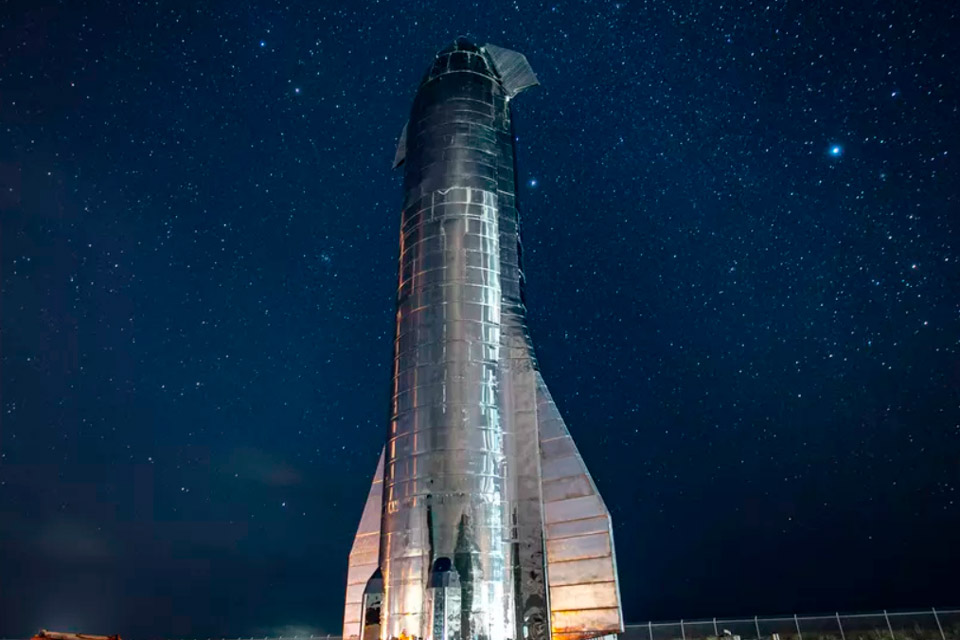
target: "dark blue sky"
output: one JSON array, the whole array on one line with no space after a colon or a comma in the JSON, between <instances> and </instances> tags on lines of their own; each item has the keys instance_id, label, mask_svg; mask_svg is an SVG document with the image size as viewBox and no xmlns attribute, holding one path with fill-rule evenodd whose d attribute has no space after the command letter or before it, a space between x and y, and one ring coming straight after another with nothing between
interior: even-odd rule
<instances>
[{"instance_id":1,"label":"dark blue sky","mask_svg":"<svg viewBox=\"0 0 960 640\"><path fill-rule=\"evenodd\" d=\"M626 620L957 605L960 513L960 92L960 15L952 2L527 2L52 2L7 3L0 13L0 418L0 637L29 635L42 626L145 638L339 632L347 553L382 441L388 408L401 176L388 168L417 83L436 51L461 34L525 52L543 84L515 101L530 324L544 375L613 513Z\"/></svg>"}]
</instances>

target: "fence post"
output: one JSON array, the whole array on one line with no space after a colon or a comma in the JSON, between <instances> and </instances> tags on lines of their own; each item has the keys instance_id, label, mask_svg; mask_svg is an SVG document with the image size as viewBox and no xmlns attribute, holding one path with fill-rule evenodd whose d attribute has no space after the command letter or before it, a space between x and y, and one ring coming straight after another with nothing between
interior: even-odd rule
<instances>
[{"instance_id":1,"label":"fence post","mask_svg":"<svg viewBox=\"0 0 960 640\"><path fill-rule=\"evenodd\" d=\"M942 640L946 640L945 635L936 610L935 608L931 608L940 633Z\"/></svg>"},{"instance_id":2,"label":"fence post","mask_svg":"<svg viewBox=\"0 0 960 640\"><path fill-rule=\"evenodd\" d=\"M841 640L845 640L845 636L841 621L839 614L839 612L836 612L836 621L837 621L841 636Z\"/></svg>"},{"instance_id":3,"label":"fence post","mask_svg":"<svg viewBox=\"0 0 960 640\"><path fill-rule=\"evenodd\" d=\"M798 618L796 614L794 614L795 625L797 630L798 638L798 640L802 640L802 633L800 627Z\"/></svg>"},{"instance_id":4,"label":"fence post","mask_svg":"<svg viewBox=\"0 0 960 640\"><path fill-rule=\"evenodd\" d=\"M650 640L653 640L652 627L652 621L648 621L648 625L649 635Z\"/></svg>"},{"instance_id":5,"label":"fence post","mask_svg":"<svg viewBox=\"0 0 960 640\"><path fill-rule=\"evenodd\" d=\"M891 638L891 640L896 640L895 637L889 617L887 610L883 610L883 611L888 628Z\"/></svg>"},{"instance_id":6,"label":"fence post","mask_svg":"<svg viewBox=\"0 0 960 640\"><path fill-rule=\"evenodd\" d=\"M684 627L683 623L683 619L680 620L681 634L682 640L686 640Z\"/></svg>"},{"instance_id":7,"label":"fence post","mask_svg":"<svg viewBox=\"0 0 960 640\"><path fill-rule=\"evenodd\" d=\"M758 618L755 614L755 627L757 635L757 640L761 640L761 637L758 622Z\"/></svg>"},{"instance_id":8,"label":"fence post","mask_svg":"<svg viewBox=\"0 0 960 640\"><path fill-rule=\"evenodd\" d=\"M715 635L718 639L720 634L719 634L716 617L713 618L713 623Z\"/></svg>"}]
</instances>

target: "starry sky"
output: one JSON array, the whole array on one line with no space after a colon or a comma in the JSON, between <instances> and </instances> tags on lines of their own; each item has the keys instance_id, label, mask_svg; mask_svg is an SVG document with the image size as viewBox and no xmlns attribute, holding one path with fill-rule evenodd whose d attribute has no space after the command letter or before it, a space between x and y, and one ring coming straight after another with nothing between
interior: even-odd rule
<instances>
[{"instance_id":1,"label":"starry sky","mask_svg":"<svg viewBox=\"0 0 960 640\"><path fill-rule=\"evenodd\" d=\"M389 398L401 175L389 167L419 79L437 51L460 34L524 52L543 84L514 102L530 326L545 377L613 514L627 621L958 605L960 560L960 165L960 9L952 2L856 2L490 1L38 1L5 3L0 19L0 637L23 637L42 627L155 638L339 632L347 555L385 432Z\"/></svg>"}]
</instances>

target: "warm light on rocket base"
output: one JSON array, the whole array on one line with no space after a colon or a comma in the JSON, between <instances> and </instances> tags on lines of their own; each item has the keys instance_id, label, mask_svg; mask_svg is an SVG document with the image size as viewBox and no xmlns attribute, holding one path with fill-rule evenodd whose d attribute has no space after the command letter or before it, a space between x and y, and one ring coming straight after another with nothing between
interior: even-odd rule
<instances>
[{"instance_id":1,"label":"warm light on rocket base","mask_svg":"<svg viewBox=\"0 0 960 640\"><path fill-rule=\"evenodd\" d=\"M343 633L344 640L409 638L439 640L578 640L622 632L622 617L610 517L539 372L526 324L510 99L538 82L524 55L491 45L479 47L462 39L439 53L420 85L393 162L404 169L391 417L386 441L350 555Z\"/></svg>"}]
</instances>

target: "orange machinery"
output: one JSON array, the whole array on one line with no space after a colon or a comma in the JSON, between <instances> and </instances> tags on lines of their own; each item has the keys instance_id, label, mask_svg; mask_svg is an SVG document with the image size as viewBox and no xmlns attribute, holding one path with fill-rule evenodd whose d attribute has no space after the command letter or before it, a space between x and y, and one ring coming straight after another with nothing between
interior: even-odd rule
<instances>
[{"instance_id":1,"label":"orange machinery","mask_svg":"<svg viewBox=\"0 0 960 640\"><path fill-rule=\"evenodd\" d=\"M56 632L46 630L42 630L31 638L31 640L121 640L119 635L106 636L83 634Z\"/></svg>"}]
</instances>

